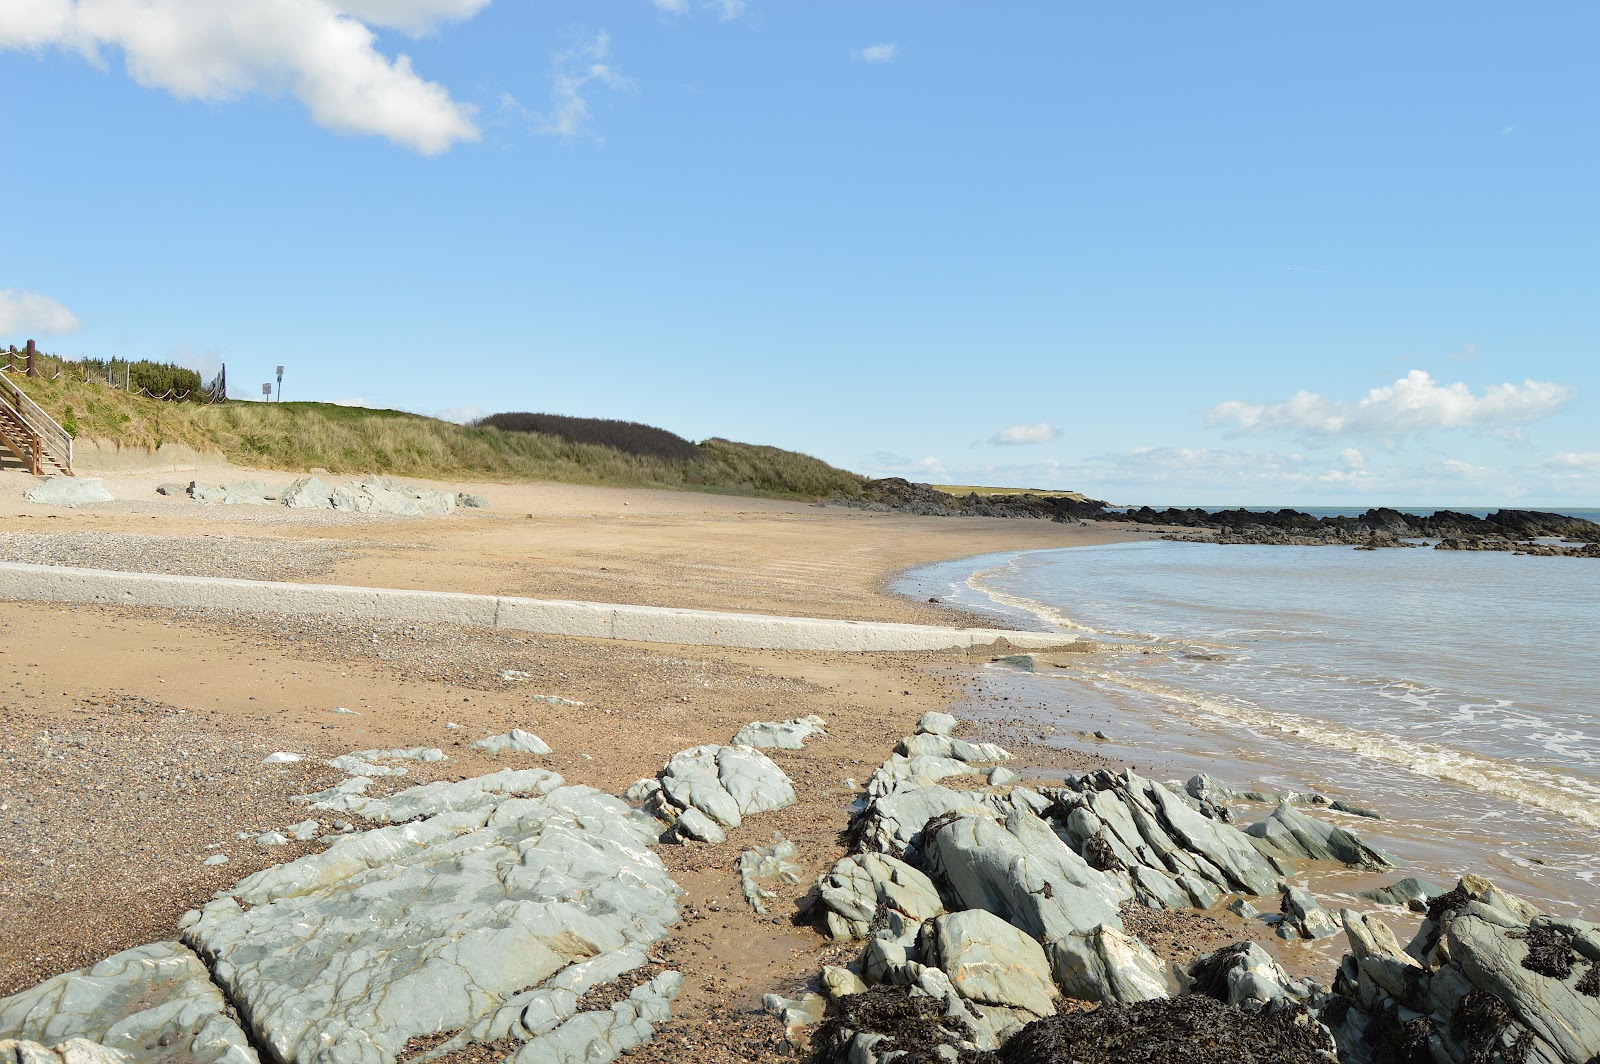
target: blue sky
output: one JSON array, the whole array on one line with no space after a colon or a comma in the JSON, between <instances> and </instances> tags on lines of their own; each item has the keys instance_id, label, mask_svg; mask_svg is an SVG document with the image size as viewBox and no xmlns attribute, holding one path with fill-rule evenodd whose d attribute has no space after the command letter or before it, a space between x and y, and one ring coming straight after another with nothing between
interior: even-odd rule
<instances>
[{"instance_id":1,"label":"blue sky","mask_svg":"<svg viewBox=\"0 0 1600 1064\"><path fill-rule=\"evenodd\" d=\"M1600 506L1600 256L1600 67L1592 60L1600 13L1593 5L1178 3L965 3L916 0L4 0L0 19L0 344L32 337L65 356L169 358L207 370L224 361L236 391L252 391L285 363L285 397L389 406L458 418L512 408L641 420L696 438L716 435L807 451L861 472L929 480L1076 488L1116 502Z\"/></svg>"}]
</instances>

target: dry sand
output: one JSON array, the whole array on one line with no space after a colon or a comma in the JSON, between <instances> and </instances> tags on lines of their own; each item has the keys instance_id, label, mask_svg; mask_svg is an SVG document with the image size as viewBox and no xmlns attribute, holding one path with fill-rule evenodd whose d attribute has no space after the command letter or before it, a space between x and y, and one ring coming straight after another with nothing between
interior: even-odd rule
<instances>
[{"instance_id":1,"label":"dry sand","mask_svg":"<svg viewBox=\"0 0 1600 1064\"><path fill-rule=\"evenodd\" d=\"M844 963L856 948L831 946L795 914L809 885L838 858L853 791L925 711L947 706L972 676L960 654L847 656L634 645L439 627L351 627L322 622L0 602L0 918L11 947L0 954L0 996L138 943L173 936L178 915L245 875L319 845L266 849L236 834L266 832L307 816L289 797L327 785L335 776L322 759L373 747L441 746L450 760L415 767L393 787L534 764L615 793L657 770L674 750L728 739L745 722L822 714L830 732L801 751L772 754L796 782L796 806L749 820L721 846L683 845L660 850L685 891L683 922L657 956L689 977L674 1020L631 1059L727 1061L786 1058L779 1023L759 1010L763 993L798 994L824 963ZM884 582L908 566L993 551L1080 545L1137 537L1133 530L1012 520L912 517L723 496L539 484L458 486L488 495L494 509L425 519L381 518L270 507L210 507L155 495L155 486L183 474L107 476L117 502L64 511L21 501L31 477L0 472L0 553L9 558L139 569L942 624L968 624L969 617L886 593ZM776 830L798 845L804 881L761 918L742 899L735 863L742 848L767 842ZM494 759L467 746L473 739L516 726L541 734L554 753ZM278 749L307 755L301 763L264 767L260 759ZM555 705L530 696L555 695L584 705ZM217 852L230 858L218 868L201 862ZM261 473L267 483L288 483L289 474Z\"/></svg>"}]
</instances>

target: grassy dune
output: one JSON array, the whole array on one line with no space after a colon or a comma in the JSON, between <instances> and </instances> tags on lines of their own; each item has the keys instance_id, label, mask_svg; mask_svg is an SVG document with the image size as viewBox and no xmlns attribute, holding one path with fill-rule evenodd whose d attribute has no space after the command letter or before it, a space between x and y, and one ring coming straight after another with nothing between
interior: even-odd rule
<instances>
[{"instance_id":1,"label":"grassy dune","mask_svg":"<svg viewBox=\"0 0 1600 1064\"><path fill-rule=\"evenodd\" d=\"M16 382L74 436L152 448L164 443L181 443L206 451L218 451L235 463L299 473L317 466L339 474L378 473L437 479L534 480L613 486L634 486L797 498L818 498L859 492L864 479L804 454L717 439L702 441L699 461L674 461L630 455L608 447L568 442L549 435L459 425L401 411L351 408L319 403L233 403L214 405L157 401L119 391L97 381L12 377Z\"/></svg>"},{"instance_id":2,"label":"grassy dune","mask_svg":"<svg viewBox=\"0 0 1600 1064\"><path fill-rule=\"evenodd\" d=\"M963 485L931 485L937 490L956 496L975 494L981 497L991 496L1024 495L1024 494L1050 498L1061 498L1082 501L1087 497L1075 491L1026 488L995 487Z\"/></svg>"}]
</instances>

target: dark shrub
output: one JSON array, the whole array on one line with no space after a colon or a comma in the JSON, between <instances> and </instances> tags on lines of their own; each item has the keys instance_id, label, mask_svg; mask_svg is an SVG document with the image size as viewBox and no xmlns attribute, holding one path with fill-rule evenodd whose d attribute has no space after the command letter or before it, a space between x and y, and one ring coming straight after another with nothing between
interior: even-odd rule
<instances>
[{"instance_id":1,"label":"dark shrub","mask_svg":"<svg viewBox=\"0 0 1600 1064\"><path fill-rule=\"evenodd\" d=\"M688 440L668 431L639 423L619 420L573 417L538 413L513 412L491 415L474 422L476 426L497 428L503 431L537 433L554 436L572 443L605 446L628 454L671 461L688 462L698 461L703 457L700 448Z\"/></svg>"}]
</instances>

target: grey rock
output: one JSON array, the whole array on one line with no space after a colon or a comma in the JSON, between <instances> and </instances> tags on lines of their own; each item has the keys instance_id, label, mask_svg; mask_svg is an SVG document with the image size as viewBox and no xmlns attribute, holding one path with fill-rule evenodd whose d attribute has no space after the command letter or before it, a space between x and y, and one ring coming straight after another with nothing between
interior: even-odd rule
<instances>
[{"instance_id":1,"label":"grey rock","mask_svg":"<svg viewBox=\"0 0 1600 1064\"><path fill-rule=\"evenodd\" d=\"M660 776L664 792L677 806L697 808L725 827L738 827L744 816L786 807L795 801L794 789L787 775L767 757L749 748L709 745L689 749L673 755Z\"/></svg>"},{"instance_id":2,"label":"grey rock","mask_svg":"<svg viewBox=\"0 0 1600 1064\"><path fill-rule=\"evenodd\" d=\"M485 496L478 494L462 492L456 494L456 502L459 507L476 509L489 508L491 504Z\"/></svg>"},{"instance_id":3,"label":"grey rock","mask_svg":"<svg viewBox=\"0 0 1600 1064\"><path fill-rule=\"evenodd\" d=\"M449 812L471 811L494 806L509 797L543 795L563 786L564 780L558 774L541 769L508 770L457 782L436 782L407 789L387 798L348 796L339 805L319 801L312 808L343 810L378 822L399 823Z\"/></svg>"},{"instance_id":4,"label":"grey rock","mask_svg":"<svg viewBox=\"0 0 1600 1064\"><path fill-rule=\"evenodd\" d=\"M28 501L43 505L74 507L81 505L114 501L113 497L99 478L82 478L62 475L46 477L24 495Z\"/></svg>"},{"instance_id":5,"label":"grey rock","mask_svg":"<svg viewBox=\"0 0 1600 1064\"><path fill-rule=\"evenodd\" d=\"M465 1029L496 1016L509 999L541 985L570 965L619 951L640 952L664 937L677 916L676 887L648 845L655 833L622 801L584 787L563 787L538 798L515 798L485 784L469 790L500 797L466 812L443 812L424 821L344 836L326 851L258 873L184 920L185 938L210 964L216 979L249 1018L258 1040L285 1064L387 1064L417 1035ZM520 1056L525 1060L578 1060L596 1042L622 1051L662 1016L677 984L664 976L606 1014L577 1014L528 1046L544 1045L547 1055Z\"/></svg>"},{"instance_id":6,"label":"grey rock","mask_svg":"<svg viewBox=\"0 0 1600 1064\"><path fill-rule=\"evenodd\" d=\"M1375 810L1369 808L1348 804L1341 800L1334 800L1329 807L1334 811L1342 812L1352 815L1381 821L1385 819L1382 814Z\"/></svg>"},{"instance_id":7,"label":"grey rock","mask_svg":"<svg viewBox=\"0 0 1600 1064\"><path fill-rule=\"evenodd\" d=\"M653 1025L670 1019L670 1008L681 987L682 975L669 970L635 989L628 998L605 1011L579 1013L548 1034L532 1039L508 1059L508 1064L607 1064L627 1051L647 1042L653 1037Z\"/></svg>"},{"instance_id":8,"label":"grey rock","mask_svg":"<svg viewBox=\"0 0 1600 1064\"><path fill-rule=\"evenodd\" d=\"M1260 916L1259 909L1243 898L1231 901L1227 907L1229 911L1246 920L1253 920Z\"/></svg>"},{"instance_id":9,"label":"grey rock","mask_svg":"<svg viewBox=\"0 0 1600 1064\"><path fill-rule=\"evenodd\" d=\"M188 490L188 485L180 482L166 482L157 487L156 492L162 496L173 497L187 494Z\"/></svg>"},{"instance_id":10,"label":"grey rock","mask_svg":"<svg viewBox=\"0 0 1600 1064\"><path fill-rule=\"evenodd\" d=\"M945 972L958 993L969 1001L1026 1010L1036 1018L1054 1014L1056 991L1046 954L1040 943L1000 917L979 908L932 918L924 926L921 934L922 952L927 961Z\"/></svg>"},{"instance_id":11,"label":"grey rock","mask_svg":"<svg viewBox=\"0 0 1600 1064\"><path fill-rule=\"evenodd\" d=\"M513 728L510 732L476 741L471 746L496 754L504 752L515 752L536 755L550 754L551 749L539 736L519 728Z\"/></svg>"},{"instance_id":12,"label":"grey rock","mask_svg":"<svg viewBox=\"0 0 1600 1064\"><path fill-rule=\"evenodd\" d=\"M732 739L733 744L766 749L801 749L807 739L817 735L826 735L824 718L814 715L782 722L756 722L742 726Z\"/></svg>"},{"instance_id":13,"label":"grey rock","mask_svg":"<svg viewBox=\"0 0 1600 1064\"><path fill-rule=\"evenodd\" d=\"M896 913L905 923L918 924L944 911L937 888L925 874L905 862L881 853L864 853L842 859L818 880L818 899L824 910L824 922L830 937L840 939L868 937L873 926L881 922L880 909Z\"/></svg>"},{"instance_id":14,"label":"grey rock","mask_svg":"<svg viewBox=\"0 0 1600 1064\"><path fill-rule=\"evenodd\" d=\"M947 735L927 733L919 733L905 738L897 745L895 753L905 758L927 757L941 759L952 759L970 764L992 763L1011 760L1013 755L1000 746L990 743L975 743L953 738Z\"/></svg>"},{"instance_id":15,"label":"grey rock","mask_svg":"<svg viewBox=\"0 0 1600 1064\"><path fill-rule=\"evenodd\" d=\"M932 819L952 813L977 816L993 816L995 811L982 794L957 791L937 785L899 788L872 801L863 814L861 837L864 848L894 855L908 855L919 848L923 828Z\"/></svg>"},{"instance_id":16,"label":"grey rock","mask_svg":"<svg viewBox=\"0 0 1600 1064\"><path fill-rule=\"evenodd\" d=\"M131 1058L119 1051L86 1039L69 1039L53 1047L26 1040L0 1039L0 1064L128 1064Z\"/></svg>"},{"instance_id":17,"label":"grey rock","mask_svg":"<svg viewBox=\"0 0 1600 1064\"><path fill-rule=\"evenodd\" d=\"M262 759L262 764L271 765L301 762L304 758L303 754L284 751L279 751L268 755Z\"/></svg>"},{"instance_id":18,"label":"grey rock","mask_svg":"<svg viewBox=\"0 0 1600 1064\"><path fill-rule=\"evenodd\" d=\"M683 810L676 818L676 829L679 837L691 839L714 845L719 845L727 840L723 830L716 822L696 808L691 807Z\"/></svg>"},{"instance_id":19,"label":"grey rock","mask_svg":"<svg viewBox=\"0 0 1600 1064\"><path fill-rule=\"evenodd\" d=\"M1415 877L1406 877L1389 886L1361 892L1356 896L1383 904L1409 908L1415 911L1424 911L1428 900L1445 892L1444 888L1423 879Z\"/></svg>"},{"instance_id":20,"label":"grey rock","mask_svg":"<svg viewBox=\"0 0 1600 1064\"><path fill-rule=\"evenodd\" d=\"M825 965L821 974L821 981L829 997L835 999L866 992L868 988L867 984L857 975L849 969L833 965Z\"/></svg>"},{"instance_id":21,"label":"grey rock","mask_svg":"<svg viewBox=\"0 0 1600 1064\"><path fill-rule=\"evenodd\" d=\"M190 483L189 493L196 502L217 505L268 505L277 500L277 492L263 483L251 481L230 483L216 486L212 486L197 482Z\"/></svg>"},{"instance_id":22,"label":"grey rock","mask_svg":"<svg viewBox=\"0 0 1600 1064\"><path fill-rule=\"evenodd\" d=\"M1339 923L1306 890L1285 883L1281 888L1280 910L1283 917L1277 928L1277 934L1282 938L1318 939L1333 936L1341 930Z\"/></svg>"},{"instance_id":23,"label":"grey rock","mask_svg":"<svg viewBox=\"0 0 1600 1064\"><path fill-rule=\"evenodd\" d=\"M1124 1004L1169 996L1173 988L1165 966L1144 944L1107 923L1084 935L1064 937L1051 944L1049 950L1057 982L1066 994L1085 1000Z\"/></svg>"},{"instance_id":24,"label":"grey rock","mask_svg":"<svg viewBox=\"0 0 1600 1064\"><path fill-rule=\"evenodd\" d=\"M958 722L953 715L942 712L927 712L920 718L917 727L918 733L948 736L956 729Z\"/></svg>"},{"instance_id":25,"label":"grey rock","mask_svg":"<svg viewBox=\"0 0 1600 1064\"><path fill-rule=\"evenodd\" d=\"M291 508L322 509L333 509L334 488L313 476L295 480L280 495L281 504Z\"/></svg>"},{"instance_id":26,"label":"grey rock","mask_svg":"<svg viewBox=\"0 0 1600 1064\"><path fill-rule=\"evenodd\" d=\"M374 781L370 777L358 776L342 781L334 786L325 790L308 794L294 796L294 800L310 804L313 809L340 811L349 811L355 804L368 800L361 797Z\"/></svg>"},{"instance_id":27,"label":"grey rock","mask_svg":"<svg viewBox=\"0 0 1600 1064\"><path fill-rule=\"evenodd\" d=\"M1287 803L1282 803L1269 818L1245 829L1248 835L1261 841L1268 848L1288 857L1339 861L1351 867L1376 870L1394 867L1398 862L1388 855L1364 843L1360 838L1340 827L1328 824L1307 815Z\"/></svg>"},{"instance_id":28,"label":"grey rock","mask_svg":"<svg viewBox=\"0 0 1600 1064\"><path fill-rule=\"evenodd\" d=\"M416 488L398 483L386 477L370 476L357 483L341 485L332 492L333 504L336 509L367 513L402 515L441 515L453 513L456 507L456 496L452 493Z\"/></svg>"},{"instance_id":29,"label":"grey rock","mask_svg":"<svg viewBox=\"0 0 1600 1064\"><path fill-rule=\"evenodd\" d=\"M1342 910L1340 916L1351 950L1358 977L1378 986L1386 993L1401 999L1409 996L1411 984L1418 974L1424 971L1423 965L1404 951L1390 928L1376 917L1363 915L1347 908Z\"/></svg>"},{"instance_id":30,"label":"grey rock","mask_svg":"<svg viewBox=\"0 0 1600 1064\"><path fill-rule=\"evenodd\" d=\"M868 779L865 789L870 796L880 796L905 787L923 787L950 778L975 774L973 767L968 763L947 757L920 755L909 757L897 753L884 762Z\"/></svg>"},{"instance_id":31,"label":"grey rock","mask_svg":"<svg viewBox=\"0 0 1600 1064\"><path fill-rule=\"evenodd\" d=\"M1316 985L1308 980L1293 980L1258 944L1241 942L1198 958L1188 969L1192 991L1213 997L1227 1004L1250 1011L1262 1009L1280 1002L1307 1003L1317 991Z\"/></svg>"},{"instance_id":32,"label":"grey rock","mask_svg":"<svg viewBox=\"0 0 1600 1064\"><path fill-rule=\"evenodd\" d=\"M1017 773L1002 766L997 765L988 772L987 779L989 785L996 787L1008 786L1018 782L1020 778Z\"/></svg>"},{"instance_id":33,"label":"grey rock","mask_svg":"<svg viewBox=\"0 0 1600 1064\"><path fill-rule=\"evenodd\" d=\"M291 838L297 841L308 841L316 836L321 828L317 820L309 819L288 826L282 830Z\"/></svg>"},{"instance_id":34,"label":"grey rock","mask_svg":"<svg viewBox=\"0 0 1600 1064\"><path fill-rule=\"evenodd\" d=\"M256 836L255 841L260 845L264 847L273 847L285 845L290 841L287 835L277 831L272 831Z\"/></svg>"},{"instance_id":35,"label":"grey rock","mask_svg":"<svg viewBox=\"0 0 1600 1064\"><path fill-rule=\"evenodd\" d=\"M206 866L219 866L228 863L229 859L226 854L215 854L204 859L201 863Z\"/></svg>"},{"instance_id":36,"label":"grey rock","mask_svg":"<svg viewBox=\"0 0 1600 1064\"><path fill-rule=\"evenodd\" d=\"M766 914L766 903L777 896L777 888L796 886L801 881L800 870L792 861L798 856L795 845L774 832L772 844L764 847L753 847L742 851L738 864L743 894L756 913Z\"/></svg>"},{"instance_id":37,"label":"grey rock","mask_svg":"<svg viewBox=\"0 0 1600 1064\"><path fill-rule=\"evenodd\" d=\"M770 1013L779 1016L784 1026L786 1039L791 1046L802 1047L808 1044L806 1029L814 1026L822 1021L826 1007L826 999L821 995L809 992L796 999L789 999L776 994L768 994L763 996L763 1007Z\"/></svg>"},{"instance_id":38,"label":"grey rock","mask_svg":"<svg viewBox=\"0 0 1600 1064\"><path fill-rule=\"evenodd\" d=\"M229 1016L227 1004L196 954L177 942L161 942L118 953L89 968L60 975L0 1001L0 1039L20 1039L51 1045L77 1039L101 1045L136 1064L257 1064L257 1057L244 1033ZM60 1064L103 1064L83 1055L69 1055ZM0 1063L12 1060L0 1050Z\"/></svg>"}]
</instances>

